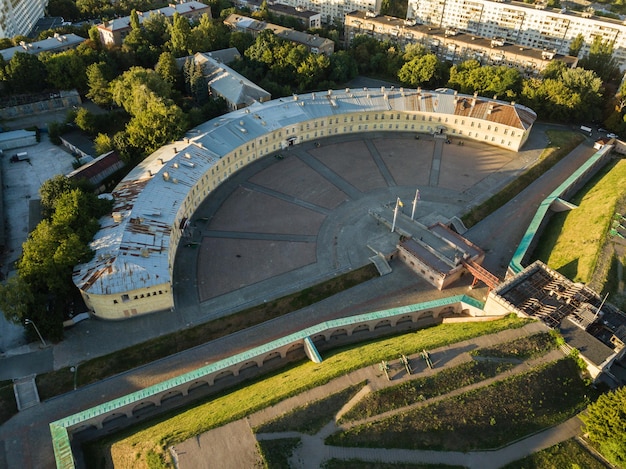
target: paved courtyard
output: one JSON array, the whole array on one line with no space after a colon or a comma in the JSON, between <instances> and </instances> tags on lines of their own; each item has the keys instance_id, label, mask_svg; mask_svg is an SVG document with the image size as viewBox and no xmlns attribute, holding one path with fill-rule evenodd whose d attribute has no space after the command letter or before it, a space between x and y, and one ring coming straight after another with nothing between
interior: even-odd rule
<instances>
[{"instance_id":1,"label":"paved courtyard","mask_svg":"<svg viewBox=\"0 0 626 469\"><path fill-rule=\"evenodd\" d=\"M427 226L439 221L446 223L498 190L538 157L538 148L517 153L477 142L452 138L449 144L430 135L402 134L364 134L329 138L307 143L282 151L279 158L265 158L241 171L214 192L197 211L177 255L174 278L176 310L195 310L193 321L217 317L238 308L289 293L368 263L368 258L383 247L389 252L399 238L368 214L383 207L392 212L397 196L404 202L400 216L410 217L416 190L421 191L414 218Z\"/></svg>"}]
</instances>

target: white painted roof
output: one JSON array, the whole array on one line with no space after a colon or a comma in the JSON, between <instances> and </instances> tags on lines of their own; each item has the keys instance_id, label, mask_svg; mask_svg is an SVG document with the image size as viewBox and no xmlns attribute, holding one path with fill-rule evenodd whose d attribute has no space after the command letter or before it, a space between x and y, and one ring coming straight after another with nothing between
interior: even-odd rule
<instances>
[{"instance_id":1,"label":"white painted roof","mask_svg":"<svg viewBox=\"0 0 626 469\"><path fill-rule=\"evenodd\" d=\"M469 117L477 117L522 129L530 128L536 116L533 111L525 107L489 99L460 95L455 107L453 93L379 88L375 89L352 89L313 93L254 104L248 107L211 120L191 130L187 135L188 143L181 141L162 147L133 169L114 191L115 204L112 216L103 217L100 221L101 227L91 245L96 254L91 261L75 268L74 281L79 288L90 294L121 294L127 291L171 282L168 263L171 229L180 229L175 226L179 209L188 192L204 174L224 156L242 144L289 125L318 118L360 111L434 111ZM486 113L490 106L499 112ZM462 98L471 104L461 105Z\"/></svg>"}]
</instances>

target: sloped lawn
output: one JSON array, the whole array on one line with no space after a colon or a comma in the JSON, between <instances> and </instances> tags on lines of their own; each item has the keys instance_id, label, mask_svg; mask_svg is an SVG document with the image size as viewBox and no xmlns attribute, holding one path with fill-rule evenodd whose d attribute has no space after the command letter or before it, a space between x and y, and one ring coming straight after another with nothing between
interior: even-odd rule
<instances>
[{"instance_id":1,"label":"sloped lawn","mask_svg":"<svg viewBox=\"0 0 626 469\"><path fill-rule=\"evenodd\" d=\"M559 423L574 415L587 406L593 391L580 376L580 370L575 360L566 358L530 371L473 391L379 421L354 427L344 432L338 432L327 438L326 444L344 446L422 449L457 451L496 448L522 437Z\"/></svg>"}]
</instances>

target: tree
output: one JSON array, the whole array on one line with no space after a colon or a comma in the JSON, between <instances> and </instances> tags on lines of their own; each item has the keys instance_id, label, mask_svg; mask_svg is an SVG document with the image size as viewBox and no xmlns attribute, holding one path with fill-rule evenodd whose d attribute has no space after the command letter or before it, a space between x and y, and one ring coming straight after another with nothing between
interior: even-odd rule
<instances>
[{"instance_id":1,"label":"tree","mask_svg":"<svg viewBox=\"0 0 626 469\"><path fill-rule=\"evenodd\" d=\"M150 154L167 143L181 137L186 128L186 119L181 109L169 100L161 98L144 87L134 89L135 97L134 102L142 102L142 107L137 109L126 127L128 142L131 146L142 150L145 154Z\"/></svg>"},{"instance_id":2,"label":"tree","mask_svg":"<svg viewBox=\"0 0 626 469\"><path fill-rule=\"evenodd\" d=\"M191 32L191 40L193 52L202 52L222 49L228 47L230 31L222 21L218 22L214 22L207 14L203 14L200 19L199 23Z\"/></svg>"},{"instance_id":3,"label":"tree","mask_svg":"<svg viewBox=\"0 0 626 469\"><path fill-rule=\"evenodd\" d=\"M64 18L67 21L76 21L80 19L81 15L80 11L76 5L76 3L71 0L49 0L47 7L47 15L52 17L56 16Z\"/></svg>"},{"instance_id":4,"label":"tree","mask_svg":"<svg viewBox=\"0 0 626 469\"><path fill-rule=\"evenodd\" d=\"M235 31L230 33L229 40L229 47L235 47L239 51L246 51L255 41L254 37L251 34L242 32Z\"/></svg>"},{"instance_id":5,"label":"tree","mask_svg":"<svg viewBox=\"0 0 626 469\"><path fill-rule=\"evenodd\" d=\"M63 90L77 89L83 93L87 88L86 73L86 67L83 60L76 50L70 50L65 52L53 54L44 53L40 54L40 60L44 63L47 74L48 82L55 88Z\"/></svg>"},{"instance_id":6,"label":"tree","mask_svg":"<svg viewBox=\"0 0 626 469\"><path fill-rule=\"evenodd\" d=\"M122 106L131 116L145 109L145 103L140 100L149 95L146 93L136 93L137 88L144 88L162 98L170 98L172 94L172 86L153 70L140 67L133 67L125 72L111 83L111 91L113 100L116 104Z\"/></svg>"},{"instance_id":7,"label":"tree","mask_svg":"<svg viewBox=\"0 0 626 469\"><path fill-rule=\"evenodd\" d=\"M21 324L26 317L31 306L35 300L30 284L24 281L18 274L9 278L6 283L0 285L0 308L7 320L15 324Z\"/></svg>"},{"instance_id":8,"label":"tree","mask_svg":"<svg viewBox=\"0 0 626 469\"><path fill-rule=\"evenodd\" d=\"M0 50L6 49L9 48L14 47L14 45L13 41L9 38L0 38Z\"/></svg>"},{"instance_id":9,"label":"tree","mask_svg":"<svg viewBox=\"0 0 626 469\"><path fill-rule=\"evenodd\" d=\"M58 199L65 193L71 191L74 187L70 179L63 175L56 175L43 183L39 189L39 194L42 206L43 206L46 216L50 216L54 211Z\"/></svg>"},{"instance_id":10,"label":"tree","mask_svg":"<svg viewBox=\"0 0 626 469\"><path fill-rule=\"evenodd\" d=\"M580 33L571 41L568 53L571 56L578 57L579 54L584 44L584 36Z\"/></svg>"},{"instance_id":11,"label":"tree","mask_svg":"<svg viewBox=\"0 0 626 469\"><path fill-rule=\"evenodd\" d=\"M208 92L208 84L204 75L201 64L191 60L191 67L189 71L189 89L190 93L197 105L201 105L207 102L209 97Z\"/></svg>"},{"instance_id":12,"label":"tree","mask_svg":"<svg viewBox=\"0 0 626 469\"><path fill-rule=\"evenodd\" d=\"M99 133L96 137L94 141L94 145L95 149L97 155L101 155L110 151L114 149L113 141L111 137L107 134Z\"/></svg>"},{"instance_id":13,"label":"tree","mask_svg":"<svg viewBox=\"0 0 626 469\"><path fill-rule=\"evenodd\" d=\"M88 66L86 70L86 77L89 90L86 96L98 105L107 106L113 102L110 86L110 78L112 75L112 71L106 62L99 62Z\"/></svg>"},{"instance_id":14,"label":"tree","mask_svg":"<svg viewBox=\"0 0 626 469\"><path fill-rule=\"evenodd\" d=\"M411 86L415 87L419 86L434 87L441 82L444 76L445 69L441 61L433 54L427 54L412 59L411 61L405 63L399 71L398 76L399 80Z\"/></svg>"},{"instance_id":15,"label":"tree","mask_svg":"<svg viewBox=\"0 0 626 469\"><path fill-rule=\"evenodd\" d=\"M580 415L584 424L584 428L590 439L610 462L620 467L626 467L626 387L622 387L600 396L596 402L589 405L586 412Z\"/></svg>"},{"instance_id":16,"label":"tree","mask_svg":"<svg viewBox=\"0 0 626 469\"><path fill-rule=\"evenodd\" d=\"M297 75L299 83L297 88L301 91L304 91L315 88L317 84L318 84L325 80L330 66L330 60L325 54L309 54L300 64L297 68Z\"/></svg>"},{"instance_id":17,"label":"tree","mask_svg":"<svg viewBox=\"0 0 626 469\"><path fill-rule=\"evenodd\" d=\"M338 84L343 84L354 78L358 75L358 65L356 62L348 52L339 50L330 56L330 72L329 79Z\"/></svg>"},{"instance_id":18,"label":"tree","mask_svg":"<svg viewBox=\"0 0 626 469\"><path fill-rule=\"evenodd\" d=\"M10 90L16 93L31 93L43 91L47 86L45 65L39 60L37 56L17 51L5 67L5 79Z\"/></svg>"},{"instance_id":19,"label":"tree","mask_svg":"<svg viewBox=\"0 0 626 469\"><path fill-rule=\"evenodd\" d=\"M609 41L603 41L600 36L596 36L591 44L589 54L579 61L579 67L594 71L605 81L611 81L619 78L620 73L617 60L613 56L613 44Z\"/></svg>"},{"instance_id":20,"label":"tree","mask_svg":"<svg viewBox=\"0 0 626 469\"><path fill-rule=\"evenodd\" d=\"M174 87L180 82L181 77L181 73L177 65L175 58L171 52L163 52L159 57L159 59L155 67L155 71L163 78L163 80L169 83Z\"/></svg>"},{"instance_id":21,"label":"tree","mask_svg":"<svg viewBox=\"0 0 626 469\"><path fill-rule=\"evenodd\" d=\"M145 18L142 24L145 36L148 42L155 48L161 50L170 38L169 33L169 29L170 25L167 18L165 15L157 14L152 14Z\"/></svg>"},{"instance_id":22,"label":"tree","mask_svg":"<svg viewBox=\"0 0 626 469\"><path fill-rule=\"evenodd\" d=\"M190 54L192 50L191 41L192 43L191 27L187 18L182 16L177 11L173 17L172 24L170 28L170 33L169 50L177 57L185 56Z\"/></svg>"},{"instance_id":23,"label":"tree","mask_svg":"<svg viewBox=\"0 0 626 469\"><path fill-rule=\"evenodd\" d=\"M97 130L97 120L96 116L85 108L81 106L77 112L74 121L79 128L85 132L93 135Z\"/></svg>"}]
</instances>

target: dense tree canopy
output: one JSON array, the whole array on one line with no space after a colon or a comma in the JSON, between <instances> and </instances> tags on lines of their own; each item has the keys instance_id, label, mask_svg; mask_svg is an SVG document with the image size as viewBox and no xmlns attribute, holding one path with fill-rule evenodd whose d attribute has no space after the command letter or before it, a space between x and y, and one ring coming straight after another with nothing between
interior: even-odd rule
<instances>
[{"instance_id":1,"label":"dense tree canopy","mask_svg":"<svg viewBox=\"0 0 626 469\"><path fill-rule=\"evenodd\" d=\"M468 60L452 67L450 71L449 86L463 93L471 94L475 92L483 96L490 96L497 95L503 99L515 97L520 90L522 85L522 78L520 73L517 69L504 66L482 66L477 60Z\"/></svg>"},{"instance_id":2,"label":"dense tree canopy","mask_svg":"<svg viewBox=\"0 0 626 469\"><path fill-rule=\"evenodd\" d=\"M590 439L610 462L619 467L626 467L626 386L625 386L600 396L597 401L589 406L586 413L580 414L584 424L584 428Z\"/></svg>"},{"instance_id":3,"label":"dense tree canopy","mask_svg":"<svg viewBox=\"0 0 626 469\"><path fill-rule=\"evenodd\" d=\"M16 52L9 62L5 64L3 76L5 82L10 91L17 93L39 92L47 88L47 84L46 67L37 56L20 52Z\"/></svg>"},{"instance_id":4,"label":"dense tree canopy","mask_svg":"<svg viewBox=\"0 0 626 469\"><path fill-rule=\"evenodd\" d=\"M398 77L401 82L413 87L424 87L435 88L444 82L446 71L445 65L433 54L426 54L421 56L417 56L404 64L398 73Z\"/></svg>"}]
</instances>

